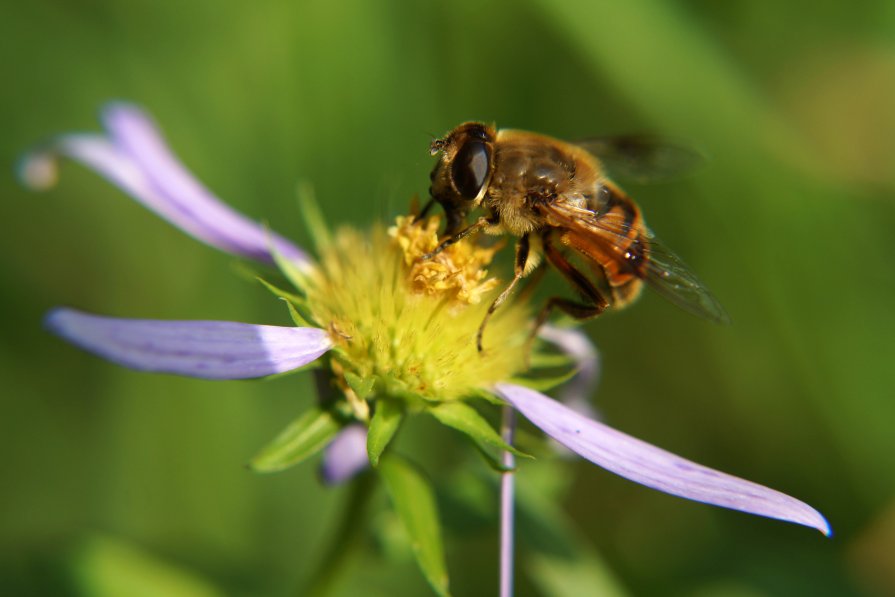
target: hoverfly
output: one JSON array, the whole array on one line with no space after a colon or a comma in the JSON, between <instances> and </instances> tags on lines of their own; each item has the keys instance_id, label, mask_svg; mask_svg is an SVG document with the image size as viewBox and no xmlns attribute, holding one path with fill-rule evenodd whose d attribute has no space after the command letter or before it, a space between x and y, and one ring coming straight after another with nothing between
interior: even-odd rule
<instances>
[{"instance_id":1,"label":"hoverfly","mask_svg":"<svg viewBox=\"0 0 895 597\"><path fill-rule=\"evenodd\" d=\"M477 333L477 348L481 351L484 328L492 313L510 296L517 284L539 266L541 255L567 279L582 298L580 302L558 297L549 298L536 320L535 333L555 308L577 319L595 317L610 307L622 308L638 297L645 282L668 300L691 313L723 324L730 320L718 301L676 255L664 247L648 230L638 206L606 175L605 162L633 175L670 172L696 157L696 153L647 137L623 137L603 139L576 144L525 131L503 129L477 122L466 122L430 144L430 153L440 157L431 174L430 201L421 212L420 218L437 202L444 208L446 216L445 239L424 260L476 231L517 236L513 279L491 305ZM587 264L590 275L584 273L569 259L567 248ZM467 226L468 214L479 207L485 213Z\"/></svg>"}]
</instances>

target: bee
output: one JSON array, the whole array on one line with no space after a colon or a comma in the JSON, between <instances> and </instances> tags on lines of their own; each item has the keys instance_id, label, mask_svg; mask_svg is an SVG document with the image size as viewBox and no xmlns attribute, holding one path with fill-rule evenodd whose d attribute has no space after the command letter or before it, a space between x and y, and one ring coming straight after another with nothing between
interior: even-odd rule
<instances>
[{"instance_id":1,"label":"bee","mask_svg":"<svg viewBox=\"0 0 895 597\"><path fill-rule=\"evenodd\" d=\"M423 217L436 202L444 208L446 223L444 239L424 260L475 232L517 236L513 279L492 303L477 333L477 348L481 352L483 332L490 317L509 297L521 280L539 268L543 257L576 289L581 301L551 297L537 316L533 336L555 308L577 319L593 318L609 308L620 309L637 299L645 283L674 304L698 316L720 323L730 322L724 308L680 259L658 241L647 227L638 205L607 175L607 163L634 178L661 178L691 164L699 154L652 137L617 137L573 143L526 131L503 129L477 122L466 122L431 143L430 154L439 158L431 174L430 200L418 217ZM467 219L475 210L484 212L470 224ZM589 271L583 272L575 261L583 263Z\"/></svg>"}]
</instances>

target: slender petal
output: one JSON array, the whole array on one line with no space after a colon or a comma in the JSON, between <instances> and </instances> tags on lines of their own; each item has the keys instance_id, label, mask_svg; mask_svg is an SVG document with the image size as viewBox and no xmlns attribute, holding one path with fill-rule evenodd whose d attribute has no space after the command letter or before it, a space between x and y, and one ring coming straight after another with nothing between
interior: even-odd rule
<instances>
[{"instance_id":1,"label":"slender petal","mask_svg":"<svg viewBox=\"0 0 895 597\"><path fill-rule=\"evenodd\" d=\"M827 522L821 514L803 502L771 489L697 464L620 432L600 423L581 416L562 404L533 390L509 384L497 384L496 389L500 395L549 436L595 464L633 481L664 492L697 501L810 526L829 536L831 531Z\"/></svg>"},{"instance_id":2,"label":"slender petal","mask_svg":"<svg viewBox=\"0 0 895 597\"><path fill-rule=\"evenodd\" d=\"M336 485L347 481L370 466L367 450L367 428L360 424L354 424L346 427L334 438L326 448L324 452L320 470L321 476L325 483L329 485Z\"/></svg>"},{"instance_id":3,"label":"slender petal","mask_svg":"<svg viewBox=\"0 0 895 597\"><path fill-rule=\"evenodd\" d=\"M302 266L310 264L307 254L292 243L224 204L191 175L172 153L149 117L136 107L121 103L108 105L102 114L110 137L97 134L71 134L58 136L49 146L25 156L20 165L20 175L23 182L31 188L42 189L52 185L56 179L55 161L58 156L68 157L96 171L150 209L190 235L210 245L230 253L266 262L272 262L271 247L288 259Z\"/></svg>"},{"instance_id":4,"label":"slender petal","mask_svg":"<svg viewBox=\"0 0 895 597\"><path fill-rule=\"evenodd\" d=\"M138 370L170 373L208 379L240 379L260 377L292 370L312 362L333 346L325 330L318 329L270 326L218 321L170 321L123 319L97 316L69 309L60 308L50 312L45 321L48 329L77 346L111 361Z\"/></svg>"},{"instance_id":5,"label":"slender petal","mask_svg":"<svg viewBox=\"0 0 895 597\"><path fill-rule=\"evenodd\" d=\"M539 332L539 337L555 345L572 358L577 368L576 374L572 379L562 386L558 392L558 399L580 414L590 417L596 417L596 412L591 405L590 399L598 384L600 373L600 360L598 351L585 333L577 329L562 328L546 323Z\"/></svg>"}]
</instances>

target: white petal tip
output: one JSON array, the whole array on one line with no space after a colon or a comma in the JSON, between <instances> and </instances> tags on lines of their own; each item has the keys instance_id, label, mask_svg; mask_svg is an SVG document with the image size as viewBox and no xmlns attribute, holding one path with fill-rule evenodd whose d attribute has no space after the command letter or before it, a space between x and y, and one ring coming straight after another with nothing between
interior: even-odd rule
<instances>
[{"instance_id":1,"label":"white petal tip","mask_svg":"<svg viewBox=\"0 0 895 597\"><path fill-rule=\"evenodd\" d=\"M833 534L832 528L827 520L819 513L817 513L818 519L813 526L828 538L832 538Z\"/></svg>"}]
</instances>

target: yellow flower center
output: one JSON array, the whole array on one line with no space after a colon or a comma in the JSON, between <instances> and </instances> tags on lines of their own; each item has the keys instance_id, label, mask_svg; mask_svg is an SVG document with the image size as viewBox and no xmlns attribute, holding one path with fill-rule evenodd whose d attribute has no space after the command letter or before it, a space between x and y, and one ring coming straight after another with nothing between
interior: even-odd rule
<instances>
[{"instance_id":1,"label":"yellow flower center","mask_svg":"<svg viewBox=\"0 0 895 597\"><path fill-rule=\"evenodd\" d=\"M437 247L438 216L414 223L411 217L400 217L387 232L379 226L366 235L352 229L339 229L329 246L321 248L321 260L304 281L308 310L317 323L330 331L337 346L334 357L344 371L375 382L374 391L393 396L415 396L431 401L453 400L471 396L523 371L530 323L526 305L511 300L504 304L488 322L484 352L478 353L474 338L487 310L501 284L486 271L497 249L480 247L469 239L456 243L427 261L420 258Z\"/></svg>"}]
</instances>

